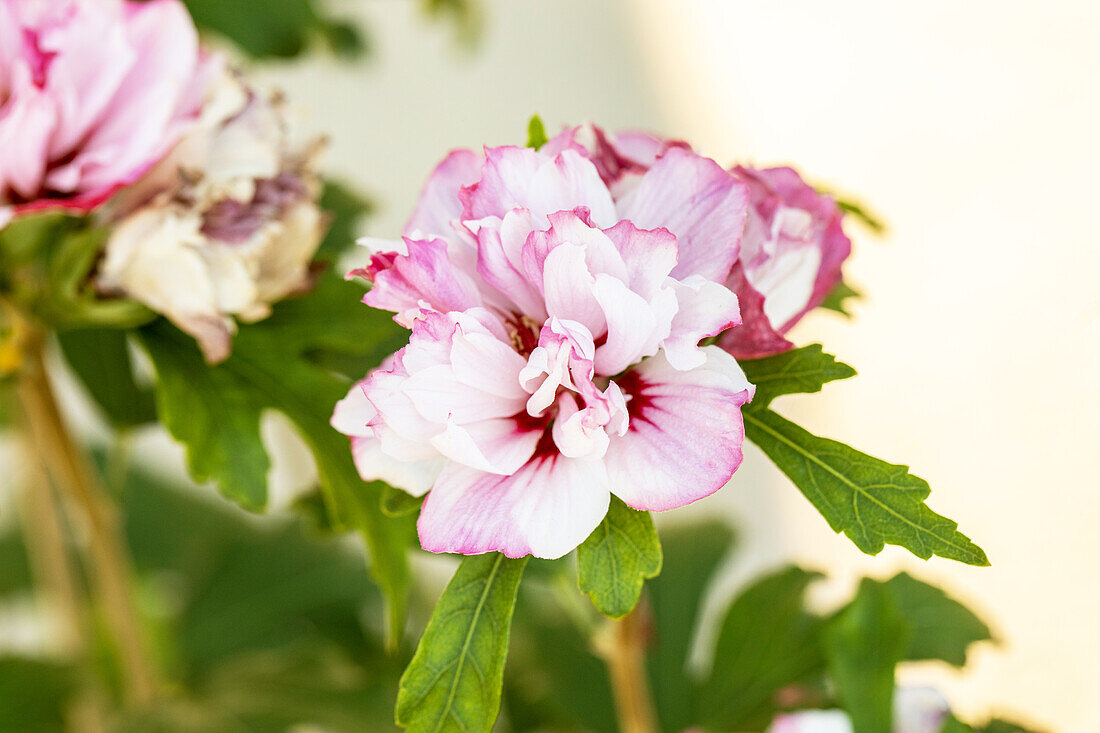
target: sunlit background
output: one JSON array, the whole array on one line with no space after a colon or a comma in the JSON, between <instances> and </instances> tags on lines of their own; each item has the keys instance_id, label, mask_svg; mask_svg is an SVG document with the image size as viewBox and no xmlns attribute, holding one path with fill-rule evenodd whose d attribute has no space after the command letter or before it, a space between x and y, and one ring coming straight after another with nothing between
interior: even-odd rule
<instances>
[{"instance_id":1,"label":"sunlit background","mask_svg":"<svg viewBox=\"0 0 1100 733\"><path fill-rule=\"evenodd\" d=\"M930 503L988 551L992 568L971 568L938 559L925 563L892 548L871 559L832 531L798 491L751 446L743 467L727 490L661 521L723 515L740 530L740 548L709 597L712 610L751 574L791 559L833 575L818 594L823 605L846 596L860 574L887 576L900 567L942 585L991 620L1001 645L983 645L960 675L935 667L906 667L902 678L937 684L964 718L997 711L1066 733L1100 731L1100 599L1095 538L1100 521L1095 464L1100 436L1100 249L1097 238L1100 107L1100 5L1083 0L1049 2L744 2L732 0L484 0L481 36L473 45L458 42L450 28L426 25L416 6L401 0L335 0L331 7L369 29L371 54L358 63L316 58L256 69L261 82L284 89L302 130L330 134L329 170L361 186L378 206L364 234L395 236L432 165L451 147L524 142L527 117L538 111L551 129L589 119L610 128L646 128L685 140L721 162L794 163L811 180L864 202L890 225L883 239L854 226L855 252L845 278L865 294L850 321L831 314L810 315L793 335L796 343L818 342L861 371L858 378L828 386L822 395L782 398L776 408L813 430L885 459L908 464L934 487ZM310 461L285 426L272 420L264 431L275 447L274 491L283 504L312 481ZM161 434L142 435L140 449L159 448L169 471L183 475L182 451Z\"/></svg>"},{"instance_id":2,"label":"sunlit background","mask_svg":"<svg viewBox=\"0 0 1100 733\"><path fill-rule=\"evenodd\" d=\"M465 50L446 31L426 31L414 9L395 0L347 1L334 7L365 20L372 30L373 59L356 68L315 60L264 75L287 90L307 125L332 133L331 167L370 190L380 207L369 233L389 237L398 231L429 168L451 147L523 142L525 119L537 110L551 127L591 119L609 127L645 127L688 140L718 161L793 162L811 179L867 202L891 227L882 241L860 230L846 277L866 295L850 322L826 313L805 319L795 341L818 341L860 370L859 378L827 387L822 396L785 398L777 407L812 429L892 461L908 463L933 486L932 503L987 550L993 567L972 568L937 559L926 564L892 548L871 559L832 531L799 493L753 449L729 488L666 522L698 512L727 515L741 530L742 546L716 599L754 571L792 558L835 574L822 602L848 588L860 573L887 574L901 566L942 584L991 618L1002 645L984 645L963 674L910 668L905 675L939 685L964 716L1002 709L1067 732L1100 730L1100 643L1096 535L1100 520L1095 464L1100 433L1100 248L1097 237L1100 106L1100 6L1092 2L749 2L706 0L502 0L486 3L480 44Z\"/></svg>"}]
</instances>

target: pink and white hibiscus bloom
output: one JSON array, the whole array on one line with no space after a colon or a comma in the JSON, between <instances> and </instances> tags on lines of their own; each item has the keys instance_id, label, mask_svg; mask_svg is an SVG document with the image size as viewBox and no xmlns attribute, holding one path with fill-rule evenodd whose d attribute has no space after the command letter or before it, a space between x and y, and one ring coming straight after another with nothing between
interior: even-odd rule
<instances>
[{"instance_id":1,"label":"pink and white hibiscus bloom","mask_svg":"<svg viewBox=\"0 0 1100 733\"><path fill-rule=\"evenodd\" d=\"M180 0L49 0L0 0L0 227L20 212L54 208L88 211L105 201L120 187L133 183L171 149L199 113L207 85L219 66L218 59L202 55L193 22Z\"/></svg>"},{"instance_id":2,"label":"pink and white hibiscus bloom","mask_svg":"<svg viewBox=\"0 0 1100 733\"><path fill-rule=\"evenodd\" d=\"M894 691L892 733L939 733L950 714L948 703L940 692L931 687L902 687ZM852 733L853 727L850 718L843 710L831 709L827 710L804 710L776 716L766 733Z\"/></svg>"},{"instance_id":3,"label":"pink and white hibiscus bloom","mask_svg":"<svg viewBox=\"0 0 1100 733\"><path fill-rule=\"evenodd\" d=\"M615 198L592 161L575 148L554 152L502 147L453 153L433 172L401 242L366 241L375 256L361 273L374 283L364 302L396 313L395 320L411 329L410 344L356 386L334 411L333 426L351 437L356 464L364 480L382 479L415 495L427 494L418 525L422 547L430 551L469 554L498 551L510 556L561 557L581 543L605 516L612 493L637 510L667 510L687 504L721 489L741 463L744 432L740 409L754 392L735 360L717 347L698 344L741 322L735 294L721 284L736 258L748 200L745 184L713 162L685 150L670 150L639 179L628 195Z\"/></svg>"},{"instance_id":4,"label":"pink and white hibiscus bloom","mask_svg":"<svg viewBox=\"0 0 1100 733\"><path fill-rule=\"evenodd\" d=\"M737 166L730 171L747 184L751 201L737 260L723 282L739 296L743 326L727 331L717 343L737 358L756 358L782 352L794 346L783 336L808 312L820 305L841 279L841 266L851 252L851 242L842 230L842 213L833 199L808 186L794 169L785 167L759 169ZM610 134L591 124L567 129L547 143L546 150L581 149L591 158L610 189L618 196L627 196L647 170L672 148L689 149L684 142L667 141L641 132Z\"/></svg>"}]
</instances>

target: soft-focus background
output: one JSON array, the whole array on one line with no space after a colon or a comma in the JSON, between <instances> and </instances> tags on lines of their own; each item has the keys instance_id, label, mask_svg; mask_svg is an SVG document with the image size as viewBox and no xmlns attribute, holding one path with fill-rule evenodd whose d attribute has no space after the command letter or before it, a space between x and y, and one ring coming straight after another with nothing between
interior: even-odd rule
<instances>
[{"instance_id":1,"label":"soft-focus background","mask_svg":"<svg viewBox=\"0 0 1100 733\"><path fill-rule=\"evenodd\" d=\"M806 319L794 336L798 342L818 341L860 370L859 378L829 386L821 396L785 398L778 408L813 429L889 460L908 463L933 486L932 507L953 519L990 554L992 568L972 568L937 559L925 564L891 548L876 558L863 557L846 538L836 536L797 491L753 449L729 488L695 507L663 518L671 523L699 513L725 515L742 528L743 546L714 597L725 597L747 575L791 557L837 575L821 602L844 593L859 573L885 574L901 566L943 585L992 619L1002 646L984 646L962 676L918 667L907 675L940 685L964 716L996 708L1070 733L1100 730L1100 603L1095 536L1100 517L1094 466L1100 407L1100 247L1096 247L1100 116L1098 92L1100 5L1086 0L1039 3L940 0L917 3L697 0L500 0L485 3L480 44L466 50L442 27L426 31L416 7L396 0L343 0L333 9L365 22L371 30L372 57L357 66L319 59L262 72L263 80L284 87L307 127L331 133L330 167L369 190L380 207L369 233L389 237L398 231L428 170L450 147L523 142L526 119L537 110L551 128L588 119L612 127L644 127L684 139L722 162L795 163L810 179L863 200L887 220L891 232L880 242L859 229L847 279L866 294L850 323L826 313ZM305 473L284 459L282 486L305 483Z\"/></svg>"}]
</instances>

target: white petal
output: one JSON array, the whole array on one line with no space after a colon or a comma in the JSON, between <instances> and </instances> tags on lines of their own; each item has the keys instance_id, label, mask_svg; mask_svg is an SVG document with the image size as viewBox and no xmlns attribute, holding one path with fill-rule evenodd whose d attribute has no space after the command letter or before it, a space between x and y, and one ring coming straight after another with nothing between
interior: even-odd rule
<instances>
[{"instance_id":1,"label":"white petal","mask_svg":"<svg viewBox=\"0 0 1100 733\"><path fill-rule=\"evenodd\" d=\"M680 371L672 367L661 353L648 359L616 381L628 398L630 417L629 428L622 437L612 437L605 458L612 492L636 509L665 510L682 506L712 493L725 485L741 462L744 431L740 407L752 397L753 389L732 357L716 347L704 347L706 364L690 371Z\"/></svg>"},{"instance_id":2,"label":"white petal","mask_svg":"<svg viewBox=\"0 0 1100 733\"><path fill-rule=\"evenodd\" d=\"M418 527L422 547L431 552L451 552L470 555L498 551L509 557L533 556L548 559L560 558L584 541L606 515L610 497L606 472L601 461L565 458L559 455L541 455L533 458L512 476L497 476L450 463L438 478L421 511Z\"/></svg>"},{"instance_id":3,"label":"white petal","mask_svg":"<svg viewBox=\"0 0 1100 733\"><path fill-rule=\"evenodd\" d=\"M397 460L386 454L376 439L364 437L353 437L352 442L353 459L360 476L366 481L381 480L414 496L422 496L432 487L443 468L445 462L442 457L438 457L416 461Z\"/></svg>"}]
</instances>

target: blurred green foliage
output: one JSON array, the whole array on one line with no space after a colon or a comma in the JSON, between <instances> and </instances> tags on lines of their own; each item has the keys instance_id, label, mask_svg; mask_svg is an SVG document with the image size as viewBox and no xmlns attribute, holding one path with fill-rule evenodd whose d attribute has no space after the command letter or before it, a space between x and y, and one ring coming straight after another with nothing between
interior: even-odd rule
<instances>
[{"instance_id":1,"label":"blurred green foliage","mask_svg":"<svg viewBox=\"0 0 1100 733\"><path fill-rule=\"evenodd\" d=\"M318 0L183 0L199 28L229 40L250 57L261 60L294 58L321 47L344 59L353 60L370 52L369 37L358 24L331 15L325 3ZM478 4L473 0L419 0L419 4L428 17L453 23L458 39L467 45L477 42L482 25Z\"/></svg>"},{"instance_id":2,"label":"blurred green foliage","mask_svg":"<svg viewBox=\"0 0 1100 733\"><path fill-rule=\"evenodd\" d=\"M862 294L841 279L828 294L819 307L838 313L850 319L852 315L847 301L860 299Z\"/></svg>"},{"instance_id":3,"label":"blurred green foliage","mask_svg":"<svg viewBox=\"0 0 1100 733\"><path fill-rule=\"evenodd\" d=\"M312 533L302 521L287 517L256 518L204 494L202 490L174 486L144 474L130 475L121 497L126 509L126 536L140 580L147 632L154 637L161 667L168 671L171 693L155 710L117 716L112 731L284 731L295 725L313 724L337 732L371 730L392 730L392 706L405 657L385 653L380 626L373 624L383 599L369 579L361 554L345 541ZM72 669L55 662L7 656L0 659L0 731L57 731L72 684ZM10 530L0 536L0 604L28 591L30 579L19 534Z\"/></svg>"},{"instance_id":4,"label":"blurred green foliage","mask_svg":"<svg viewBox=\"0 0 1100 733\"><path fill-rule=\"evenodd\" d=\"M362 220L373 212L374 206L368 198L348 184L330 179L325 181L320 200L320 207L331 216L331 222L325 237L317 252L317 259L335 263L339 256L354 244L355 240L361 233L359 228Z\"/></svg>"},{"instance_id":5,"label":"blurred green foliage","mask_svg":"<svg viewBox=\"0 0 1100 733\"><path fill-rule=\"evenodd\" d=\"M59 333L58 340L64 357L92 399L112 426L119 431L140 426L157 420L153 389L147 386L139 386L136 380L130 354L129 339L125 331L114 329L75 329Z\"/></svg>"},{"instance_id":6,"label":"blurred green foliage","mask_svg":"<svg viewBox=\"0 0 1100 733\"><path fill-rule=\"evenodd\" d=\"M388 654L378 618L383 602L356 546L292 516L256 517L194 487L182 487L133 471L119 497L126 510L125 533L139 580L144 620L169 684L167 697L152 710L113 714L111 732L198 731L273 733L311 724L336 733L397 730L391 721L400 677L409 656L408 644ZM957 600L904 573L885 581L865 580L854 600L830 614L807 610L805 591L820 575L793 567L781 568L749 584L723 607L710 668L699 675L689 664L694 640L700 637L700 608L707 588L734 544L730 531L719 523L671 527L663 532L664 573L648 582L642 608L651 631L646 661L663 731L702 725L706 731L763 730L776 712L795 706L844 706L857 720L869 704L881 715L896 660L940 659L959 667L973 644L990 638L989 629ZM532 562L518 596L504 681L501 732L616 731L608 674L588 637L605 621L577 591L574 563L568 558L552 562ZM0 730L56 731L75 687L75 670L55 660L0 655ZM0 531L0 608L30 591L31 576L18 532ZM971 728L954 719L947 731L1027 731L1001 721ZM844 679L878 676L878 694L868 698L866 685L844 683ZM493 608L494 624L504 621L504 608ZM863 643L890 654L859 652ZM420 604L413 617L423 619L428 609Z\"/></svg>"},{"instance_id":7,"label":"blurred green foliage","mask_svg":"<svg viewBox=\"0 0 1100 733\"><path fill-rule=\"evenodd\" d=\"M329 421L334 404L346 395L351 381L316 363L313 355L329 351L360 360L360 376L399 346L406 336L386 315L359 305L362 289L333 276L324 276L307 296L283 301L266 320L239 329L231 357L219 366L208 365L190 338L162 320L142 329L140 340L157 369L157 402L160 421L187 449L189 467L197 481L214 480L226 496L253 510L265 507L270 461L260 433L260 415L269 408L281 412L296 425L316 461L326 502L336 527L361 531L370 550L372 571L390 600L389 623L395 636L402 629L409 577L405 555L412 538L408 524L381 514L381 485L364 483L355 470L346 439L330 428Z\"/></svg>"},{"instance_id":8,"label":"blurred green foliage","mask_svg":"<svg viewBox=\"0 0 1100 733\"><path fill-rule=\"evenodd\" d=\"M154 315L141 305L125 299L104 299L95 291L91 276L106 236L106 230L95 226L90 218L57 213L44 213L20 217L0 231L0 297L54 330L94 327L126 328L148 322Z\"/></svg>"},{"instance_id":9,"label":"blurred green foliage","mask_svg":"<svg viewBox=\"0 0 1100 733\"><path fill-rule=\"evenodd\" d=\"M249 55L256 58L293 58L306 51L317 42L323 43L327 48L341 56L353 58L363 54L367 48L363 33L352 24L330 18L322 9L322 4L311 0L184 0L197 25L201 28L226 37Z\"/></svg>"}]
</instances>

